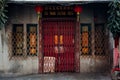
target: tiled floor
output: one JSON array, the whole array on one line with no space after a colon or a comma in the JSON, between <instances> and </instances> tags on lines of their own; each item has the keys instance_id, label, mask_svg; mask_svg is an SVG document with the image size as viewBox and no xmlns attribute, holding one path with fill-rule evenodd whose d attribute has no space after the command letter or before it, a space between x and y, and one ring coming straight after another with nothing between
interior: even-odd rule
<instances>
[{"instance_id":1,"label":"tiled floor","mask_svg":"<svg viewBox=\"0 0 120 80\"><path fill-rule=\"evenodd\" d=\"M105 74L95 73L54 73L50 74L36 74L28 75L20 76L16 76L12 77L8 76L4 77L6 76L2 76L1 75L0 80L111 80L109 74Z\"/></svg>"}]
</instances>

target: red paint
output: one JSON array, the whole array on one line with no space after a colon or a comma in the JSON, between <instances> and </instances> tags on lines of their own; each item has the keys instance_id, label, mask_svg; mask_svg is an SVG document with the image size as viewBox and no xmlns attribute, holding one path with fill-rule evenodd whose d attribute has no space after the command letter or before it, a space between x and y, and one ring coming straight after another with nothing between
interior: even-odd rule
<instances>
[{"instance_id":1,"label":"red paint","mask_svg":"<svg viewBox=\"0 0 120 80\"><path fill-rule=\"evenodd\" d=\"M55 57L56 61L55 62L55 71L57 72L61 72L74 71L74 40L73 42L74 38L74 22L73 20L69 21L60 21L55 20L53 21L47 21L43 22L43 35L44 33L43 37L44 45L43 44L44 50L44 58L45 56L50 57ZM58 44L55 44L54 40L55 35L58 35ZM63 44L60 43L60 36L62 35ZM58 52L54 50L57 49L58 49Z\"/></svg>"},{"instance_id":2,"label":"red paint","mask_svg":"<svg viewBox=\"0 0 120 80\"><path fill-rule=\"evenodd\" d=\"M113 66L115 67L119 65L119 60L118 62L119 58L119 52L118 48L114 48L113 55Z\"/></svg>"},{"instance_id":3,"label":"red paint","mask_svg":"<svg viewBox=\"0 0 120 80\"><path fill-rule=\"evenodd\" d=\"M74 11L77 12L81 13L83 9L82 8L81 6L75 6Z\"/></svg>"},{"instance_id":4,"label":"red paint","mask_svg":"<svg viewBox=\"0 0 120 80\"><path fill-rule=\"evenodd\" d=\"M120 68L113 68L112 70L112 74L114 71L120 71Z\"/></svg>"}]
</instances>

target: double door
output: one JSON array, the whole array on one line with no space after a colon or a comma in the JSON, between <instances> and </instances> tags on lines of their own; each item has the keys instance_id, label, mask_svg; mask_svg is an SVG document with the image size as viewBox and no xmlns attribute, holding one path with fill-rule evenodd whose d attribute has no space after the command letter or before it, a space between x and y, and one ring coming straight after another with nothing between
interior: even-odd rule
<instances>
[{"instance_id":1,"label":"double door","mask_svg":"<svg viewBox=\"0 0 120 80\"><path fill-rule=\"evenodd\" d=\"M73 20L53 20L49 21L44 21L43 24L43 40L44 44L43 42L44 53L44 57L54 57L55 59L55 63L54 68L55 66L55 72L69 72L74 71L74 51L75 53L74 48L74 35L75 35L74 31L75 25ZM48 69L52 67L47 67ZM49 58L48 61L50 61Z\"/></svg>"}]
</instances>

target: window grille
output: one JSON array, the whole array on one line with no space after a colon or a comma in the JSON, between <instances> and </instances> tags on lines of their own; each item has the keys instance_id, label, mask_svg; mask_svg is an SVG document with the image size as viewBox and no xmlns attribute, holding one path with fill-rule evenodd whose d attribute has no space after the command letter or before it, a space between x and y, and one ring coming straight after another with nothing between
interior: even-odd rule
<instances>
[{"instance_id":1,"label":"window grille","mask_svg":"<svg viewBox=\"0 0 120 80\"><path fill-rule=\"evenodd\" d=\"M96 24L95 27L95 55L105 55L105 29L103 24Z\"/></svg>"},{"instance_id":2,"label":"window grille","mask_svg":"<svg viewBox=\"0 0 120 80\"><path fill-rule=\"evenodd\" d=\"M91 28L89 24L81 24L81 50L82 54L80 55L90 55L91 53L91 47L90 49L91 41Z\"/></svg>"},{"instance_id":3,"label":"window grille","mask_svg":"<svg viewBox=\"0 0 120 80\"><path fill-rule=\"evenodd\" d=\"M25 27L23 27L23 24L13 24L12 35L12 50L13 56L19 56L17 55L22 56L24 55L22 54L27 55L37 55L37 24L28 24L25 30ZM24 34L24 32L26 29L26 34Z\"/></svg>"},{"instance_id":4,"label":"window grille","mask_svg":"<svg viewBox=\"0 0 120 80\"><path fill-rule=\"evenodd\" d=\"M13 27L13 31L12 36L13 34L12 39L12 44L13 46L12 51L14 56L21 55L19 56L23 55L23 44L24 40L23 37L24 39L23 34L23 24L14 24Z\"/></svg>"},{"instance_id":5,"label":"window grille","mask_svg":"<svg viewBox=\"0 0 120 80\"><path fill-rule=\"evenodd\" d=\"M35 24L28 24L27 27L27 55L37 55L37 25Z\"/></svg>"}]
</instances>

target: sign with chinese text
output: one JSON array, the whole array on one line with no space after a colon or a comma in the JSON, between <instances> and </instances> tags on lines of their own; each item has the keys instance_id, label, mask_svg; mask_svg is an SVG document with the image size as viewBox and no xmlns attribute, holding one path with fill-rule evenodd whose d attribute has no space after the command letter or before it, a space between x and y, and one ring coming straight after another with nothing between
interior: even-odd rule
<instances>
[{"instance_id":1,"label":"sign with chinese text","mask_svg":"<svg viewBox=\"0 0 120 80\"><path fill-rule=\"evenodd\" d=\"M74 7L72 6L44 6L43 9L43 15L41 16L46 17L75 17Z\"/></svg>"}]
</instances>

